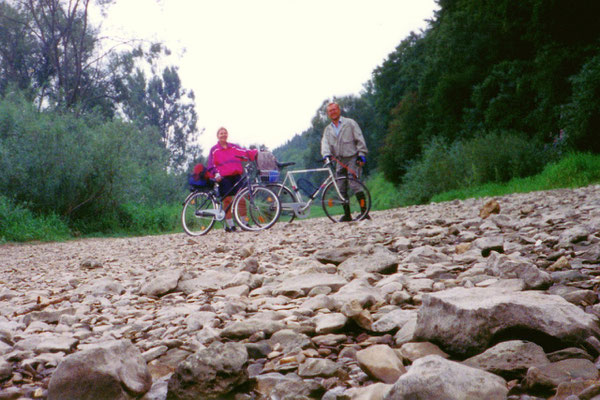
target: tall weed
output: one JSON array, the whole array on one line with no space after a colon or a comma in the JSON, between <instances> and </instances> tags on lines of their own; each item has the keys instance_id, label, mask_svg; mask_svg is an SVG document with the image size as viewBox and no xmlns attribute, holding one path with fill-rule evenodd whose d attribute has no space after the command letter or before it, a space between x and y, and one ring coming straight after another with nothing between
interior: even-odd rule
<instances>
[{"instance_id":1,"label":"tall weed","mask_svg":"<svg viewBox=\"0 0 600 400\"><path fill-rule=\"evenodd\" d=\"M366 185L371 195L372 203L372 210L383 210L401 206L401 199L398 191L394 184L386 180L382 172L376 171L369 176L365 182Z\"/></svg>"},{"instance_id":2,"label":"tall weed","mask_svg":"<svg viewBox=\"0 0 600 400\"><path fill-rule=\"evenodd\" d=\"M446 192L434 196L431 201L436 202L447 201L456 199L477 198L481 197L498 196L513 193L524 193L534 191L579 187L600 183L600 155L585 153L569 153L561 160L548 164L541 173L533 176L521 178L514 178L504 183L490 183Z\"/></svg>"},{"instance_id":3,"label":"tall weed","mask_svg":"<svg viewBox=\"0 0 600 400\"><path fill-rule=\"evenodd\" d=\"M5 196L0 196L0 242L48 241L62 240L70 237L70 230L66 223L59 217L53 213L46 215L36 215L28 209L22 206L16 204Z\"/></svg>"},{"instance_id":4,"label":"tall weed","mask_svg":"<svg viewBox=\"0 0 600 400\"><path fill-rule=\"evenodd\" d=\"M0 169L0 192L6 194L38 215L58 214L82 233L120 229L119 209L123 203L134 202L147 205L170 203L181 200L183 194L183 177L166 169L168 154L160 140L158 132L151 129L141 131L131 124L118 120L106 121L91 114L81 118L68 113L40 112L17 93L12 93L0 102Z\"/></svg>"},{"instance_id":5,"label":"tall weed","mask_svg":"<svg viewBox=\"0 0 600 400\"><path fill-rule=\"evenodd\" d=\"M428 201L437 194L453 190L489 183L505 182L515 177L521 177L533 175L541 171L544 165L552 159L550 154L544 151L542 144L524 138L519 134L508 131L500 131L479 135L469 140L463 141L456 141L450 145L443 139L435 138L425 147L422 158L410 165L400 188L402 203L407 204L420 204Z\"/></svg>"}]
</instances>

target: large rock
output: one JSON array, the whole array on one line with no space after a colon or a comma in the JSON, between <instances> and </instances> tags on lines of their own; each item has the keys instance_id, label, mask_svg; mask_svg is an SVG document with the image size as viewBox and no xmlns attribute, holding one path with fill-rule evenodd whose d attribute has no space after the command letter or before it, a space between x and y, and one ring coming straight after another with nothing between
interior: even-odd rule
<instances>
[{"instance_id":1,"label":"large rock","mask_svg":"<svg viewBox=\"0 0 600 400\"><path fill-rule=\"evenodd\" d=\"M393 349L386 345L374 345L357 352L356 357L359 364L364 371L375 378L383 382L388 384L396 382L399 377L406 372L401 359L397 355Z\"/></svg>"},{"instance_id":2,"label":"large rock","mask_svg":"<svg viewBox=\"0 0 600 400\"><path fill-rule=\"evenodd\" d=\"M322 263L330 263L338 265L350 257L355 255L359 251L353 247L342 247L340 248L329 248L318 250L314 255L315 258Z\"/></svg>"},{"instance_id":3,"label":"large rock","mask_svg":"<svg viewBox=\"0 0 600 400\"><path fill-rule=\"evenodd\" d=\"M0 381L4 381L6 379L10 378L13 370L12 365L3 358L0 358Z\"/></svg>"},{"instance_id":4,"label":"large rock","mask_svg":"<svg viewBox=\"0 0 600 400\"><path fill-rule=\"evenodd\" d=\"M318 273L310 273L290 277L285 280L273 290L272 294L273 296L282 295L292 295L289 297L295 297L294 293L299 293L299 295L304 296L312 289L319 286L329 286L333 291L337 291L340 288L348 283L344 278L336 274Z\"/></svg>"},{"instance_id":5,"label":"large rock","mask_svg":"<svg viewBox=\"0 0 600 400\"><path fill-rule=\"evenodd\" d=\"M311 342L310 338L305 334L296 332L290 329L284 329L274 333L269 340L269 345L273 348L278 345L281 346L281 351L284 353L288 353L293 351L297 349L303 349L310 346Z\"/></svg>"},{"instance_id":6,"label":"large rock","mask_svg":"<svg viewBox=\"0 0 600 400\"><path fill-rule=\"evenodd\" d=\"M131 399L130 395L140 396L147 392L152 386L152 379L146 364L139 350L128 341L112 341L91 347L68 356L59 364L50 381L48 391L48 400L122 400Z\"/></svg>"},{"instance_id":7,"label":"large rock","mask_svg":"<svg viewBox=\"0 0 600 400\"><path fill-rule=\"evenodd\" d=\"M485 370L501 376L507 379L512 379L524 377L528 369L533 366L539 367L550 363L542 347L530 342L519 340L513 340L500 343L482 353L468 359L464 361L464 364Z\"/></svg>"},{"instance_id":8,"label":"large rock","mask_svg":"<svg viewBox=\"0 0 600 400\"><path fill-rule=\"evenodd\" d=\"M490 373L455 362L447 360L437 355L431 355L419 359L411 366L408 372L400 377L394 384L392 388L385 396L384 400L409 400L413 399L426 400L483 400L505 400L508 391L505 380Z\"/></svg>"},{"instance_id":9,"label":"large rock","mask_svg":"<svg viewBox=\"0 0 600 400\"><path fill-rule=\"evenodd\" d=\"M168 270L161 273L160 275L153 278L147 283L142 286L139 292L144 295L156 297L161 296L168 293L176 288L179 281L182 275L182 270Z\"/></svg>"},{"instance_id":10,"label":"large rock","mask_svg":"<svg viewBox=\"0 0 600 400\"><path fill-rule=\"evenodd\" d=\"M235 321L228 324L221 332L221 337L232 339L241 339L246 338L256 333L261 332L269 336L285 327L285 324L279 321L275 321L264 315L258 315L242 321Z\"/></svg>"},{"instance_id":11,"label":"large rock","mask_svg":"<svg viewBox=\"0 0 600 400\"><path fill-rule=\"evenodd\" d=\"M532 289L548 287L553 282L550 274L537 268L532 262L522 257L510 256L504 255L493 251L490 256L488 262L489 263L486 272L491 275L506 279L516 278L520 279L524 282L527 289Z\"/></svg>"},{"instance_id":12,"label":"large rock","mask_svg":"<svg viewBox=\"0 0 600 400\"><path fill-rule=\"evenodd\" d=\"M316 396L323 388L314 379L304 380L295 374L266 373L268 374L262 374L256 377L256 391L265 399L305 399L320 398Z\"/></svg>"},{"instance_id":13,"label":"large rock","mask_svg":"<svg viewBox=\"0 0 600 400\"><path fill-rule=\"evenodd\" d=\"M189 295L202 290L218 290L222 288L224 284L228 282L232 279L233 275L231 274L218 271L205 271L200 274L193 273L189 271L184 272L178 281L176 289L177 290Z\"/></svg>"},{"instance_id":14,"label":"large rock","mask_svg":"<svg viewBox=\"0 0 600 400\"><path fill-rule=\"evenodd\" d=\"M373 272L385 274L393 273L397 271L398 263L398 256L394 253L382 246L378 246L370 254L358 254L347 259L338 265L338 270L341 275L350 280L368 273Z\"/></svg>"},{"instance_id":15,"label":"large rock","mask_svg":"<svg viewBox=\"0 0 600 400\"><path fill-rule=\"evenodd\" d=\"M417 265L428 265L436 263L446 262L451 261L451 257L439 251L433 247L428 245L415 248L409 254L404 260L404 262L409 263L413 263Z\"/></svg>"},{"instance_id":16,"label":"large rock","mask_svg":"<svg viewBox=\"0 0 600 400\"><path fill-rule=\"evenodd\" d=\"M561 383L579 380L587 380L594 381L598 380L599 373L593 362L585 359L566 359L554 363L550 363L542 366L529 368L524 383L526 387L537 389L554 389Z\"/></svg>"},{"instance_id":17,"label":"large rock","mask_svg":"<svg viewBox=\"0 0 600 400\"><path fill-rule=\"evenodd\" d=\"M353 400L379 400L383 399L386 394L391 390L392 386L391 384L386 384L379 382L365 387L353 388L346 390L344 394L348 396Z\"/></svg>"},{"instance_id":18,"label":"large rock","mask_svg":"<svg viewBox=\"0 0 600 400\"><path fill-rule=\"evenodd\" d=\"M375 332L388 332L397 330L403 326L414 317L415 312L411 310L396 309L378 317L372 325L372 330Z\"/></svg>"},{"instance_id":19,"label":"large rock","mask_svg":"<svg viewBox=\"0 0 600 400\"><path fill-rule=\"evenodd\" d=\"M246 348L243 344L234 342L224 343L214 342L210 346L195 353L179 364L175 372L171 377L168 384L168 392L167 399L174 400L218 399L227 394L248 380L246 366L248 359L248 354Z\"/></svg>"},{"instance_id":20,"label":"large rock","mask_svg":"<svg viewBox=\"0 0 600 400\"><path fill-rule=\"evenodd\" d=\"M455 288L424 295L422 305L419 311L415 335L417 339L437 343L446 351L461 356L470 356L481 352L487 348L495 336L531 336L529 340L534 341L543 346L561 342L565 344L583 345L588 337L599 333L596 317L569 303L560 296L548 295L535 291L516 292L504 291L494 288Z\"/></svg>"},{"instance_id":21,"label":"large rock","mask_svg":"<svg viewBox=\"0 0 600 400\"><path fill-rule=\"evenodd\" d=\"M331 294L332 299L340 304L344 304L354 300L358 301L362 307L367 307L370 305L376 304L383 301L383 297L379 291L371 285L367 279L354 279L347 284L340 288L338 292L332 295Z\"/></svg>"}]
</instances>

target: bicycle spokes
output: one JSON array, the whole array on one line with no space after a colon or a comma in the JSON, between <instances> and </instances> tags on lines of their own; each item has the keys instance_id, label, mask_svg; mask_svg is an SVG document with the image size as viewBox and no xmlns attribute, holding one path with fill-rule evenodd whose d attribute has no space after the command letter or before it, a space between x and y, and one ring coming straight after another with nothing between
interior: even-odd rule
<instances>
[{"instance_id":1,"label":"bicycle spokes","mask_svg":"<svg viewBox=\"0 0 600 400\"><path fill-rule=\"evenodd\" d=\"M201 192L194 192L187 198L184 204L181 217L182 225L185 232L190 235L195 236L206 234L211 229L215 222L215 216L216 204L209 194Z\"/></svg>"},{"instance_id":2,"label":"bicycle spokes","mask_svg":"<svg viewBox=\"0 0 600 400\"><path fill-rule=\"evenodd\" d=\"M325 213L332 221L336 222L340 221L359 220L365 218L370 208L370 196L365 186L359 181L352 178L341 177L329 183L325 189L322 202Z\"/></svg>"},{"instance_id":3,"label":"bicycle spokes","mask_svg":"<svg viewBox=\"0 0 600 400\"><path fill-rule=\"evenodd\" d=\"M269 188L257 186L251 189L253 190L245 189L239 193L236 197L234 209L234 216L239 225L246 230L260 230L270 228L277 220L281 212L281 204L279 199Z\"/></svg>"}]
</instances>

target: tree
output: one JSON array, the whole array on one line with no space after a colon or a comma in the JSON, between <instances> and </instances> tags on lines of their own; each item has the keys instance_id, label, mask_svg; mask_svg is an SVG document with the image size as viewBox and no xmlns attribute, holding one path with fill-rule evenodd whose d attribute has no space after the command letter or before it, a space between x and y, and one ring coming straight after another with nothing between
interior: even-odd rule
<instances>
[{"instance_id":1,"label":"tree","mask_svg":"<svg viewBox=\"0 0 600 400\"><path fill-rule=\"evenodd\" d=\"M26 89L30 87L35 78L39 64L36 59L34 50L35 44L35 39L27 27L28 25L23 14L6 2L0 3L0 95L4 94L10 84L20 89Z\"/></svg>"},{"instance_id":2,"label":"tree","mask_svg":"<svg viewBox=\"0 0 600 400\"><path fill-rule=\"evenodd\" d=\"M119 98L123 105L123 112L127 118L142 127L155 127L159 130L162 144L171 152L170 167L175 168L185 168L190 161L198 156L200 152L199 146L194 144L199 133L197 127L197 115L195 109L194 92L183 89L176 67L166 67L160 76L154 75L148 80L144 72L139 68L132 74L119 81Z\"/></svg>"},{"instance_id":3,"label":"tree","mask_svg":"<svg viewBox=\"0 0 600 400\"><path fill-rule=\"evenodd\" d=\"M385 124L385 139L376 141L386 143L379 161L387 179L400 183L408 165L421 157L424 146L438 136L450 144L456 141L469 141L478 136L487 136L492 132L507 132L531 141L550 143L562 132L566 132L570 142L580 149L596 149L595 141L581 138L590 136L588 126L595 126L594 95L595 85L591 63L583 74L582 65L599 54L600 25L593 21L600 11L600 3L583 0L525 0L517 2L506 0L439 0L440 9L426 31L406 38L373 74L371 100L378 116Z\"/></svg>"},{"instance_id":4,"label":"tree","mask_svg":"<svg viewBox=\"0 0 600 400\"><path fill-rule=\"evenodd\" d=\"M198 132L194 93L183 88L176 67L166 67L159 73L155 73L159 59L170 52L159 43L146 44L135 40L117 43L115 47L107 47L102 41L98 29L90 24L88 12L91 0L8 0L0 5L0 71L4 73L0 79L0 94L4 93L9 84L23 89L27 88L40 108L60 110L81 115L92 112L99 113L108 119L121 116L137 123L141 127L156 127L161 133L161 143L171 152L170 167L181 168L201 151L199 146L194 144ZM95 0L104 7L113 0ZM148 79L143 71L149 70L151 74Z\"/></svg>"}]
</instances>

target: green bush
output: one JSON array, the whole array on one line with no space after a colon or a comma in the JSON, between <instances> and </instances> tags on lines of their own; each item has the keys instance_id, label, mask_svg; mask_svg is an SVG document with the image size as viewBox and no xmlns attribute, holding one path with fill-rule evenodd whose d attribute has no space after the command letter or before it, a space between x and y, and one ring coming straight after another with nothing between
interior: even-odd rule
<instances>
[{"instance_id":1,"label":"green bush","mask_svg":"<svg viewBox=\"0 0 600 400\"><path fill-rule=\"evenodd\" d=\"M477 136L461 145L457 144L460 148L456 153L469 167L466 178L466 186L482 184L489 182L505 182L515 177L521 177L533 175L539 173L545 164L553 160L553 154L545 152L543 144L535 141L518 132L510 131L495 131L484 135Z\"/></svg>"},{"instance_id":2,"label":"green bush","mask_svg":"<svg viewBox=\"0 0 600 400\"><path fill-rule=\"evenodd\" d=\"M422 157L410 165L400 188L400 194L403 204L417 204L429 201L434 195L448 191L482 184L490 182L505 182L515 177L521 177L533 175L539 172L547 162L552 161L552 156L542 145L517 133L508 131L498 131L480 135L466 141L457 141L451 144L440 138L435 138L425 146Z\"/></svg>"},{"instance_id":3,"label":"green bush","mask_svg":"<svg viewBox=\"0 0 600 400\"><path fill-rule=\"evenodd\" d=\"M422 157L418 160L410 164L400 187L400 195L403 204L418 204L426 202L435 194L453 189L459 187L461 178L465 172L457 169L459 166L456 157L452 156L451 152L455 150L456 146L452 147L447 144L446 141L440 138L434 138L424 149Z\"/></svg>"},{"instance_id":4,"label":"green bush","mask_svg":"<svg viewBox=\"0 0 600 400\"><path fill-rule=\"evenodd\" d=\"M571 78L571 82L573 87L573 92L571 100L564 108L561 122L564 124L567 140L576 148L584 151L589 150L600 153L600 55L596 55L583 65L580 72Z\"/></svg>"},{"instance_id":5,"label":"green bush","mask_svg":"<svg viewBox=\"0 0 600 400\"><path fill-rule=\"evenodd\" d=\"M119 211L120 224L125 231L130 234L143 234L167 232L177 231L181 229L180 214L182 209L180 204L153 206L153 207L137 203L126 203L121 206Z\"/></svg>"},{"instance_id":6,"label":"green bush","mask_svg":"<svg viewBox=\"0 0 600 400\"><path fill-rule=\"evenodd\" d=\"M0 242L13 241L17 242L38 240L43 241L60 240L68 238L71 235L67 224L56 215L52 213L47 215L35 215L28 209L16 204L6 197L0 195Z\"/></svg>"},{"instance_id":7,"label":"green bush","mask_svg":"<svg viewBox=\"0 0 600 400\"><path fill-rule=\"evenodd\" d=\"M589 153L570 153L558 162L550 164L543 171L538 178L543 189L549 189L569 187L578 187L600 182L600 155L596 155Z\"/></svg>"},{"instance_id":8,"label":"green bush","mask_svg":"<svg viewBox=\"0 0 600 400\"><path fill-rule=\"evenodd\" d=\"M121 229L119 215L121 205L130 202L153 205L179 201L183 196L183 176L166 170L168 154L161 142L157 131L150 129L141 131L131 124L118 120L106 121L91 114L81 118L69 113L40 112L17 93L12 93L0 102L0 168L0 192L5 193L19 203L24 204L36 215L55 213L62 216L76 229L82 233L97 231L104 232Z\"/></svg>"},{"instance_id":9,"label":"green bush","mask_svg":"<svg viewBox=\"0 0 600 400\"><path fill-rule=\"evenodd\" d=\"M371 195L372 201L372 210L383 210L397 207L401 205L401 199L398 191L394 184L386 180L382 172L377 171L371 174L367 179L365 183Z\"/></svg>"},{"instance_id":10,"label":"green bush","mask_svg":"<svg viewBox=\"0 0 600 400\"><path fill-rule=\"evenodd\" d=\"M600 182L600 156L588 153L570 153L558 161L548 164L541 173L534 176L512 179L508 182L502 183L491 183L445 192L434 196L431 201L438 202L459 199L474 198L505 195L512 193L522 193L534 191L586 186Z\"/></svg>"}]
</instances>

